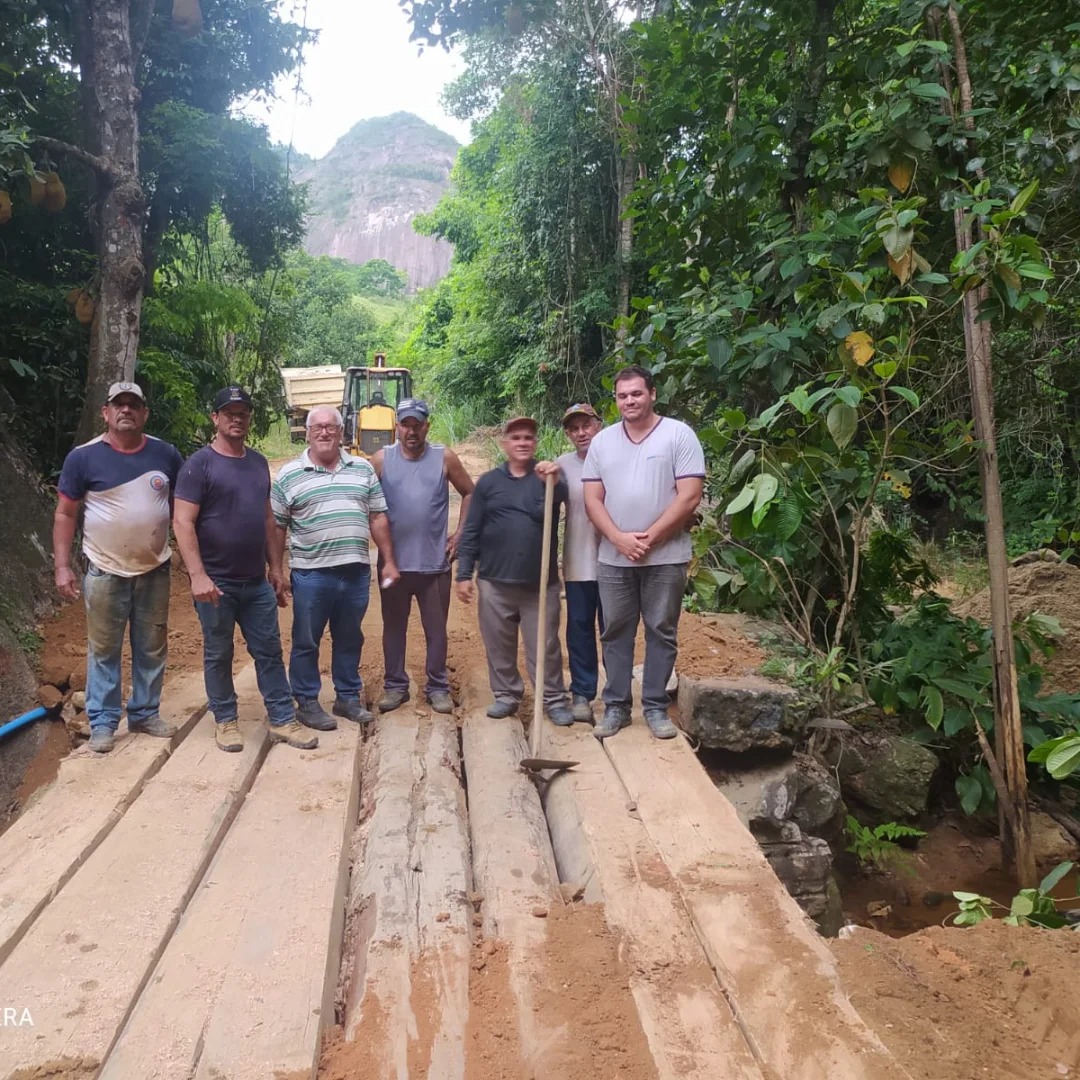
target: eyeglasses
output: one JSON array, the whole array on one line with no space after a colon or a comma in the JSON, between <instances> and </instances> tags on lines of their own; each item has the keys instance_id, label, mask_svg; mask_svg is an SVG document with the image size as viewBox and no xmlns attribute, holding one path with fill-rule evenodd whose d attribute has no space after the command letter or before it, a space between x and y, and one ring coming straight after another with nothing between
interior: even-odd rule
<instances>
[{"instance_id":1,"label":"eyeglasses","mask_svg":"<svg viewBox=\"0 0 1080 1080\"><path fill-rule=\"evenodd\" d=\"M334 424L313 424L309 426L308 430L315 433L333 433L340 430L340 425Z\"/></svg>"}]
</instances>

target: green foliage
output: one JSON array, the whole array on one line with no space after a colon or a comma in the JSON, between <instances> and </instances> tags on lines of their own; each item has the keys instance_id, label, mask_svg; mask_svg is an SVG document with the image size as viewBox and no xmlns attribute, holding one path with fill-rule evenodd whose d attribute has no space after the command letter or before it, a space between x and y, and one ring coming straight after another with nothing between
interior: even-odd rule
<instances>
[{"instance_id":1,"label":"green foliage","mask_svg":"<svg viewBox=\"0 0 1080 1080\"><path fill-rule=\"evenodd\" d=\"M1060 929L1070 924L1058 911L1056 902L1049 894L1075 866L1072 862L1062 862L1047 874L1037 888L1022 889L1013 898L1007 914L1002 921L1010 926L1032 926L1047 929ZM972 892L954 891L953 896L958 901L960 910L952 919L955 926L972 926L993 917L991 908L1005 908L987 897ZM1080 879L1076 890L1080 893Z\"/></svg>"},{"instance_id":2,"label":"green foliage","mask_svg":"<svg viewBox=\"0 0 1080 1080\"><path fill-rule=\"evenodd\" d=\"M917 724L913 737L946 751L957 771L956 791L963 809L969 814L994 805L994 789L981 757L975 726L992 733L994 723L991 631L973 619L960 619L951 613L947 602L931 593L920 597L906 614L884 627L867 648L868 669L867 690L887 715L897 715ZM1015 638L1018 672L1018 686L1026 743L1036 749L1080 721L1080 695L1058 694L1040 696L1042 672L1032 655L1032 646L1045 656L1052 651L1052 640L1062 634L1059 624L1035 614L1017 625Z\"/></svg>"},{"instance_id":3,"label":"green foliage","mask_svg":"<svg viewBox=\"0 0 1080 1080\"><path fill-rule=\"evenodd\" d=\"M893 822L882 823L872 828L864 826L853 816L847 814L845 828L850 842L846 850L856 855L861 864L874 866L879 871L906 865L907 854L897 841L919 839L926 835L925 831Z\"/></svg>"}]
</instances>

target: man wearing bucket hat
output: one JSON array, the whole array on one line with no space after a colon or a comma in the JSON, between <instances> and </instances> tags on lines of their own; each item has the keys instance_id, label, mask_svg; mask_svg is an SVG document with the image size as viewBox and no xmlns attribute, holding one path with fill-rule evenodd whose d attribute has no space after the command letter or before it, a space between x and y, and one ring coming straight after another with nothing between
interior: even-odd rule
<instances>
[{"instance_id":1,"label":"man wearing bucket hat","mask_svg":"<svg viewBox=\"0 0 1080 1080\"><path fill-rule=\"evenodd\" d=\"M486 715L501 719L517 712L525 688L517 664L519 626L530 679L535 677L537 648L545 649L545 686L539 689L549 719L563 727L574 723L562 674L562 652L559 640L559 589L556 554L557 532L552 529L550 566L545 607L545 626L538 629L539 599L546 477L560 472L555 462L535 462L538 426L530 417L517 416L504 423L501 444L507 460L478 479L458 552L456 590L459 600L468 604L474 596L473 571L478 571L479 624L487 655L490 684L495 698ZM554 495L554 515L567 497L566 481L557 479Z\"/></svg>"},{"instance_id":2,"label":"man wearing bucket hat","mask_svg":"<svg viewBox=\"0 0 1080 1080\"><path fill-rule=\"evenodd\" d=\"M107 431L67 454L59 482L53 536L56 587L64 599L76 600L81 592L71 561L72 542L82 511L85 569L82 584L87 624L87 663L86 704L91 733L89 748L101 754L112 750L122 705L121 652L129 625L132 654L132 691L126 707L129 731L170 738L177 730L158 716L167 654L167 627L170 585L169 519L172 496L183 459L173 445L143 434L149 411L142 389L134 382L116 382L109 387L102 415Z\"/></svg>"},{"instance_id":3,"label":"man wearing bucket hat","mask_svg":"<svg viewBox=\"0 0 1080 1080\"><path fill-rule=\"evenodd\" d=\"M204 636L204 678L211 711L215 719L215 740L221 750L237 753L243 749L232 670L235 626L239 625L255 665L259 689L267 709L271 741L302 749L316 748L319 739L298 723L282 657L277 607L286 597L282 566L276 560L276 526L270 504L270 473L266 459L246 444L253 409L250 394L234 385L217 393L210 415L216 432L213 440L186 460L177 483L173 530L191 580L191 589Z\"/></svg>"},{"instance_id":4,"label":"man wearing bucket hat","mask_svg":"<svg viewBox=\"0 0 1080 1080\"><path fill-rule=\"evenodd\" d=\"M414 596L425 636L426 654L424 696L435 713L451 713L453 709L447 665L447 623L451 590L450 563L454 559L474 488L473 481L452 448L428 442L430 410L426 400L408 397L397 404L397 442L376 452L372 461L387 502L389 525L400 576L396 585L381 592L383 622L384 692L378 706L380 713L398 708L409 699L409 681L405 666L408 623ZM462 499L456 532L449 534L449 487L451 483Z\"/></svg>"},{"instance_id":5,"label":"man wearing bucket hat","mask_svg":"<svg viewBox=\"0 0 1080 1080\"><path fill-rule=\"evenodd\" d=\"M566 642L571 679L572 710L575 721L593 722L592 702L596 696L598 683L597 629L603 630L603 619L597 582L597 558L599 535L586 513L584 503L583 469L589 446L602 427L602 422L591 404L583 402L569 405L562 418L563 431L575 449L556 459L569 488L564 534L562 567L566 601Z\"/></svg>"}]
</instances>

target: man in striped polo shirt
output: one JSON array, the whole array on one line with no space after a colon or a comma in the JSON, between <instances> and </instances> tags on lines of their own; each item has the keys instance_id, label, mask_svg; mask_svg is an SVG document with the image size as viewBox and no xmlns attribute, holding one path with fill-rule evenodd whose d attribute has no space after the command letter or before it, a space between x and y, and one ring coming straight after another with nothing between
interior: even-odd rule
<instances>
[{"instance_id":1,"label":"man in striped polo shirt","mask_svg":"<svg viewBox=\"0 0 1080 1080\"><path fill-rule=\"evenodd\" d=\"M349 456L341 449L342 416L335 408L317 407L307 414L307 451L281 468L272 486L271 503L277 527L278 550L283 554L288 533L294 613L289 678L297 706L297 720L315 730L332 730L337 722L320 707L319 647L328 624L332 642L331 672L336 695L332 713L355 722L368 723L373 717L360 699L363 686L359 668L363 638L361 623L368 606L370 590L369 539L374 541L383 559L382 585L387 588L399 579L386 513L387 505L376 473L366 460Z\"/></svg>"}]
</instances>

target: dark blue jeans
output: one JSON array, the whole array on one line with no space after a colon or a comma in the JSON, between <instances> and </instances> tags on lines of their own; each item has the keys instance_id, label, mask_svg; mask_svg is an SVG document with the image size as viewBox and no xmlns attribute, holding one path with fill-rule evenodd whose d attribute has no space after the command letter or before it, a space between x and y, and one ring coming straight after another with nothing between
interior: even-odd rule
<instances>
[{"instance_id":1,"label":"dark blue jeans","mask_svg":"<svg viewBox=\"0 0 1080 1080\"><path fill-rule=\"evenodd\" d=\"M217 603L195 602L204 637L204 676L209 705L218 724L237 719L237 704L232 671L235 626L239 625L249 653L254 660L258 685L271 725L278 725L290 722L295 714L282 656L276 596L265 577L243 581L214 581L222 595Z\"/></svg>"},{"instance_id":2,"label":"dark blue jeans","mask_svg":"<svg viewBox=\"0 0 1080 1080\"><path fill-rule=\"evenodd\" d=\"M597 581L565 581L566 607L566 640L571 678L571 693L576 697L582 697L591 702L597 694L598 673L597 626L603 633L604 621Z\"/></svg>"},{"instance_id":3,"label":"dark blue jeans","mask_svg":"<svg viewBox=\"0 0 1080 1080\"><path fill-rule=\"evenodd\" d=\"M294 617L289 674L293 694L297 700L317 699L320 691L319 650L323 634L329 623L332 645L331 674L337 697L357 699L362 689L359 666L364 637L360 626L369 604L370 582L369 564L352 563L326 569L294 569L291 573Z\"/></svg>"}]
</instances>

